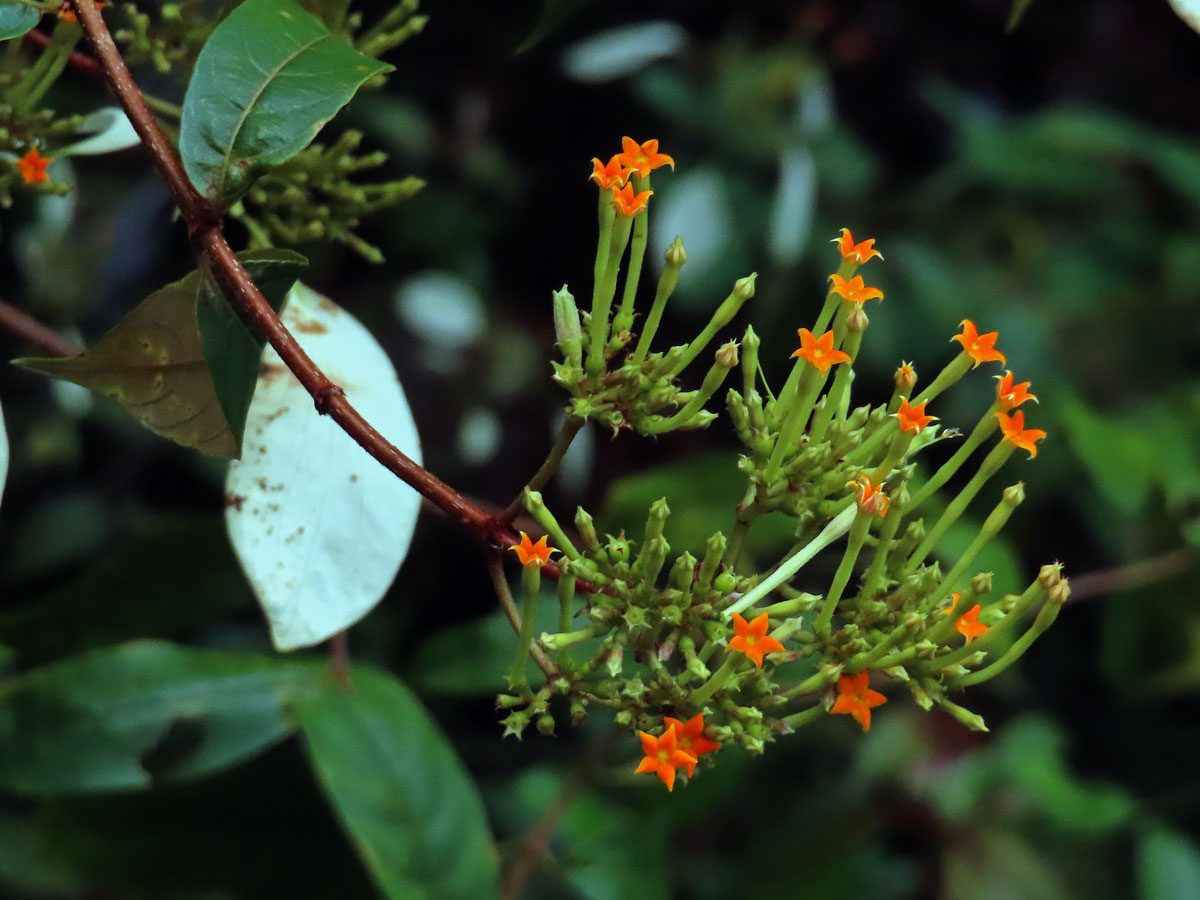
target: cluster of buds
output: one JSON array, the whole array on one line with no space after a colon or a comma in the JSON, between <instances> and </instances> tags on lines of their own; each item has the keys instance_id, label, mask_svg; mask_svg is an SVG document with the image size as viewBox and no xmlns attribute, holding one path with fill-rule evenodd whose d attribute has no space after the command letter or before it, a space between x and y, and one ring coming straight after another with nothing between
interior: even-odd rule
<instances>
[{"instance_id":1,"label":"cluster of buds","mask_svg":"<svg viewBox=\"0 0 1200 900\"><path fill-rule=\"evenodd\" d=\"M841 260L812 328L800 328L794 366L777 392L767 386L758 363L759 339L750 328L741 344L742 388L727 391L726 408L745 450L737 464L748 480L730 531L713 533L698 557L686 550L673 558L664 533L670 510L664 498L651 505L642 539L598 534L588 513L578 508L571 537L534 491L526 491L525 506L546 535L537 546L525 539L516 550L524 566L525 624L533 615L543 563L559 551L559 631L534 641L526 623L503 709L510 709L505 732L519 735L535 716L541 731L553 731L547 703L555 695L568 696L576 721L594 704L611 708L618 723L639 734L645 757L636 771L655 774L671 789L679 767L690 780L706 754L732 743L757 754L770 741L829 714L848 714L867 732L873 710L889 698L871 686L905 689L923 709L940 708L971 729L986 730L983 719L950 699L963 688L990 679L1011 665L1054 619L1070 591L1059 565L1047 565L1020 595L992 596L992 573L974 571L975 560L1025 498L1022 482L1005 488L968 547L954 561L935 558L936 546L1017 448L1034 457L1045 432L1026 428L1022 405L1037 398L1008 371L998 376L995 398L954 453L926 479L918 476L915 455L935 442L962 437L958 431L939 429L930 407L941 394L984 363L1006 363L995 332L981 335L969 319L951 339L961 350L921 391L913 365L901 363L889 402L855 407L851 401L852 369L868 325L864 303L883 300L883 291L866 284L857 269L881 256L872 239L856 243L846 228L834 242ZM576 313L564 319L562 293L554 295L564 362L555 366L577 415L654 433L656 421L706 425L712 414L676 396L685 411L663 418L640 390L666 396L665 385L695 353L685 346L656 357L644 347L662 311L662 285L632 353L633 295L608 322L618 256L626 243L603 210L618 203L617 178L643 209L650 188L633 163L661 159L656 142L639 145L626 138L626 150L605 166L593 161L602 190L601 249L597 262L598 302L580 330ZM746 572L741 550L748 530L764 515L787 515L795 522L796 546L764 572ZM842 555L823 593L805 593L790 584L822 550ZM927 523L925 503L978 453L983 457L954 497ZM531 649L554 663L554 674L536 694L524 682L524 663Z\"/></svg>"},{"instance_id":2,"label":"cluster of buds","mask_svg":"<svg viewBox=\"0 0 1200 900\"><path fill-rule=\"evenodd\" d=\"M694 340L658 353L649 349L687 257L680 237L668 249L650 310L634 345L635 305L648 237L647 210L653 191L650 185L651 171L674 163L672 156L659 152L657 139L639 143L625 136L622 149L605 164L595 157L590 178L599 189L599 228L590 312L581 316L567 285L553 294L555 331L563 362L554 362L554 377L571 395L569 414L585 421L596 421L616 431L626 427L644 434L661 434L680 429L706 427L716 416L703 408L739 362L737 342L722 344L698 391L683 391L676 380L755 293L755 274L739 279L704 329ZM616 296L619 281L622 289L619 305ZM628 257L623 283L621 267Z\"/></svg>"}]
</instances>

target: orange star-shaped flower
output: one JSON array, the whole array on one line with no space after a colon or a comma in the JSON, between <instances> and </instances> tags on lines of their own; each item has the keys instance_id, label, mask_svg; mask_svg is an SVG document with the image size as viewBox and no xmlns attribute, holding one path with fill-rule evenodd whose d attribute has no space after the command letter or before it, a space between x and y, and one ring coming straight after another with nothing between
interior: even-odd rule
<instances>
[{"instance_id":1,"label":"orange star-shaped flower","mask_svg":"<svg viewBox=\"0 0 1200 900\"><path fill-rule=\"evenodd\" d=\"M635 169L623 166L619 163L619 155L613 155L606 166L597 158L592 158L593 171L589 178L595 182L601 189L606 189L623 186Z\"/></svg>"},{"instance_id":2,"label":"orange star-shaped flower","mask_svg":"<svg viewBox=\"0 0 1200 900\"><path fill-rule=\"evenodd\" d=\"M720 745L713 741L703 736L704 725L703 714L699 713L690 719L686 723L672 717L663 716L664 725L669 729L674 730L678 749L687 754L697 759L702 756L720 749ZM687 776L691 779L697 762L684 763Z\"/></svg>"},{"instance_id":3,"label":"orange star-shaped flower","mask_svg":"<svg viewBox=\"0 0 1200 900\"><path fill-rule=\"evenodd\" d=\"M64 22L73 23L77 23L77 16L73 8L68 0L64 0L58 14L59 19ZM102 9L106 4L105 0L98 0L94 3L97 9Z\"/></svg>"},{"instance_id":4,"label":"orange star-shaped flower","mask_svg":"<svg viewBox=\"0 0 1200 900\"><path fill-rule=\"evenodd\" d=\"M884 296L883 292L877 288L865 286L862 276L855 275L848 281L839 274L834 273L828 277L831 283L830 292L840 295L845 302L864 302L871 299L883 300Z\"/></svg>"},{"instance_id":5,"label":"orange star-shaped flower","mask_svg":"<svg viewBox=\"0 0 1200 900\"><path fill-rule=\"evenodd\" d=\"M1024 413L1020 409L1007 414L999 411L995 414L999 422L1003 437L1018 448L1028 450L1031 459L1037 456L1037 442L1045 438L1048 434L1042 429L1024 429Z\"/></svg>"},{"instance_id":6,"label":"orange star-shaped flower","mask_svg":"<svg viewBox=\"0 0 1200 900\"><path fill-rule=\"evenodd\" d=\"M680 749L677 745L677 733L675 728L668 726L661 736L656 737L644 732L639 732L639 736L645 756L636 770L634 774L652 773L658 776L667 787L669 791L673 790L677 767L681 766L690 767L688 771L694 770L697 760L695 756Z\"/></svg>"},{"instance_id":7,"label":"orange star-shaped flower","mask_svg":"<svg viewBox=\"0 0 1200 900\"><path fill-rule=\"evenodd\" d=\"M674 169L675 161L671 156L658 152L659 143L658 139L652 139L640 144L626 135L622 140L623 151L616 156L621 166L633 169L639 173L642 177L646 177L651 171L665 165L669 165Z\"/></svg>"},{"instance_id":8,"label":"orange star-shaped flower","mask_svg":"<svg viewBox=\"0 0 1200 900\"><path fill-rule=\"evenodd\" d=\"M832 330L828 331L818 339L807 328L799 328L798 332L801 342L801 347L793 353L792 357L800 357L814 366L823 374L833 365L842 362L851 362L851 357L843 351L833 349L833 343L834 335Z\"/></svg>"},{"instance_id":9,"label":"orange star-shaped flower","mask_svg":"<svg viewBox=\"0 0 1200 900\"><path fill-rule=\"evenodd\" d=\"M635 195L632 184L627 183L622 187L614 191L612 204L621 215L628 217L633 216L646 207L647 201L654 191L647 189Z\"/></svg>"},{"instance_id":10,"label":"orange star-shaped flower","mask_svg":"<svg viewBox=\"0 0 1200 900\"><path fill-rule=\"evenodd\" d=\"M893 414L897 419L902 431L917 434L937 418L933 416L925 414L926 401L922 401L914 406L910 407L908 398L902 398L900 407L897 412Z\"/></svg>"},{"instance_id":11,"label":"orange star-shaped flower","mask_svg":"<svg viewBox=\"0 0 1200 900\"><path fill-rule=\"evenodd\" d=\"M994 376L998 379L997 392L997 402L1002 410L1012 410L1029 400L1038 402L1036 396L1028 391L1029 381L1014 385L1014 378L1011 372L1007 371L1001 376Z\"/></svg>"},{"instance_id":12,"label":"orange star-shaped flower","mask_svg":"<svg viewBox=\"0 0 1200 900\"><path fill-rule=\"evenodd\" d=\"M979 622L978 617L981 611L981 604L976 604L960 617L955 624L955 629L965 637L968 644L975 638L987 631L988 626ZM954 607L953 603L947 612L952 612ZM955 603L959 599L956 594Z\"/></svg>"},{"instance_id":13,"label":"orange star-shaped flower","mask_svg":"<svg viewBox=\"0 0 1200 900\"><path fill-rule=\"evenodd\" d=\"M830 242L837 244L839 251L844 259L861 265L876 257L883 259L881 253L873 248L875 238L865 240L859 243L855 244L849 228L843 228L839 237Z\"/></svg>"},{"instance_id":14,"label":"orange star-shaped flower","mask_svg":"<svg viewBox=\"0 0 1200 900\"><path fill-rule=\"evenodd\" d=\"M559 552L554 548L548 546L548 536L544 535L534 544L525 532L521 531L521 542L508 548L517 553L519 560L523 566L540 568L549 561L551 552Z\"/></svg>"},{"instance_id":15,"label":"orange star-shaped flower","mask_svg":"<svg viewBox=\"0 0 1200 900\"><path fill-rule=\"evenodd\" d=\"M974 359L974 368L983 362L994 361L1007 362L1004 354L993 347L998 337L998 331L982 335L978 334L976 327L971 320L964 320L960 325L963 329L962 333L950 339L958 342L962 345L964 351Z\"/></svg>"},{"instance_id":16,"label":"orange star-shaped flower","mask_svg":"<svg viewBox=\"0 0 1200 900\"><path fill-rule=\"evenodd\" d=\"M766 635L769 625L768 613L763 613L749 623L739 614L733 614L735 635L728 643L728 649L740 651L753 661L756 666L761 668L764 654L778 652L786 649L779 641Z\"/></svg>"},{"instance_id":17,"label":"orange star-shaped flower","mask_svg":"<svg viewBox=\"0 0 1200 900\"><path fill-rule=\"evenodd\" d=\"M26 184L44 183L50 180L46 170L52 161L51 158L41 156L37 147L33 147L23 156L17 162L20 176Z\"/></svg>"},{"instance_id":18,"label":"orange star-shaped flower","mask_svg":"<svg viewBox=\"0 0 1200 900\"><path fill-rule=\"evenodd\" d=\"M890 499L882 493L883 484L873 485L870 476L861 473L855 480L847 482L847 486L852 486L855 491L859 508L865 513L882 517L886 515L890 505Z\"/></svg>"},{"instance_id":19,"label":"orange star-shaped flower","mask_svg":"<svg viewBox=\"0 0 1200 900\"><path fill-rule=\"evenodd\" d=\"M869 672L865 670L856 675L839 677L837 685L839 695L830 710L830 714L850 714L866 733L871 727L871 709L887 702L886 696L869 688Z\"/></svg>"}]
</instances>

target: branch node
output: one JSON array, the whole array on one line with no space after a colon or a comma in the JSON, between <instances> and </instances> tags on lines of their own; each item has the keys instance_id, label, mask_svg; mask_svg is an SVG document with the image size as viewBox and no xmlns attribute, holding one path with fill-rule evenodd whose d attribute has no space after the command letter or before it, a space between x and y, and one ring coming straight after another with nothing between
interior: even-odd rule
<instances>
[{"instance_id":1,"label":"branch node","mask_svg":"<svg viewBox=\"0 0 1200 900\"><path fill-rule=\"evenodd\" d=\"M314 405L320 415L329 415L338 401L345 397L343 389L329 381L325 386L313 390Z\"/></svg>"}]
</instances>

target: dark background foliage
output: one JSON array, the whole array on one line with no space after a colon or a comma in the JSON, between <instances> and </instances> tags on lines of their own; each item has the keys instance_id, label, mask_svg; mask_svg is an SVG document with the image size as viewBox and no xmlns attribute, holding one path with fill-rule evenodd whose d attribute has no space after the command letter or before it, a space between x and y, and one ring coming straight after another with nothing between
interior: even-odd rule
<instances>
[{"instance_id":1,"label":"dark background foliage","mask_svg":"<svg viewBox=\"0 0 1200 900\"><path fill-rule=\"evenodd\" d=\"M695 333L736 276L759 271L759 292L740 319L756 324L769 376L782 379L795 328L812 322L832 260L826 240L844 226L876 239L888 260L867 270L888 298L874 307L855 386L866 399L885 399L901 358L930 378L950 356L947 340L963 317L1000 332L1013 371L1040 395L1030 420L1051 433L1034 463L1014 457L1004 475L1028 484L996 559L997 580L1012 591L1047 561L1062 559L1078 590L1055 626L1010 673L968 694L993 731L977 736L894 695L866 737L843 718L817 723L750 760L734 752L679 792L628 775L638 754L631 740L611 741L602 712L581 729L502 743L490 703L513 646L497 619L479 548L456 525L428 512L389 598L349 636L353 654L398 672L428 704L479 782L506 858L567 783L575 792L528 896L559 897L1138 897L1149 900L1200 896L1200 699L1200 620L1192 547L1200 538L1200 395L1196 374L1200 232L1200 41L1161 1L1035 2L1014 33L1005 34L1008 3L792 2L575 3L537 44L517 54L542 12L534 2L431 4L428 29L397 52L388 89L363 95L330 128L355 127L391 155L389 175L419 174L429 184L418 196L361 228L389 259L375 267L334 246L299 247L315 261L307 281L364 320L398 365L433 472L483 502L506 503L548 449L561 400L548 377L551 290L566 282L586 294L595 228L588 159L615 153L621 135L658 138L679 165L658 177L651 217L683 232L690 259L663 331L673 340ZM131 638L166 637L203 647L267 649L267 634L221 530L221 467L139 431L105 403L89 403L16 371L0 371L14 458L0 523L0 662L12 672ZM36 799L0 795L0 893L16 897L227 898L370 896L373 890L324 804L294 740L204 781L143 792ZM168 199L138 150L80 163L78 208L66 232L40 241L32 202L4 213L6 296L53 325L93 338L145 294L187 269L184 231L167 227ZM607 529L640 530L648 502L666 494L675 513L667 533L678 550L725 526L739 492L732 437L722 418L706 432L650 440L587 434L546 497L557 511L583 503ZM937 410L946 425L970 428L991 384L981 373ZM96 87L68 76L60 102L86 106ZM0 355L27 349L0 333Z\"/></svg>"}]
</instances>

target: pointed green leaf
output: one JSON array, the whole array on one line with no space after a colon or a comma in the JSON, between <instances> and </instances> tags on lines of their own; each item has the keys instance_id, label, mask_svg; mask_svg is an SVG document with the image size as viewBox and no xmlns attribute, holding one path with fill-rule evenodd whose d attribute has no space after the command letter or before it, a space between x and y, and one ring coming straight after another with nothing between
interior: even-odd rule
<instances>
[{"instance_id":1,"label":"pointed green leaf","mask_svg":"<svg viewBox=\"0 0 1200 900\"><path fill-rule=\"evenodd\" d=\"M39 21L41 14L39 10L29 5L13 2L0 2L0 41L22 36L31 30Z\"/></svg>"},{"instance_id":2,"label":"pointed green leaf","mask_svg":"<svg viewBox=\"0 0 1200 900\"><path fill-rule=\"evenodd\" d=\"M244 193L256 178L291 158L311 142L322 126L342 108L366 80L393 67L360 53L291 0L245 0L215 30L199 54L184 101L179 146L188 177L203 195L226 208Z\"/></svg>"},{"instance_id":3,"label":"pointed green leaf","mask_svg":"<svg viewBox=\"0 0 1200 900\"><path fill-rule=\"evenodd\" d=\"M141 641L108 648L40 668L0 685L0 787L24 793L45 794L148 787L155 778L195 777L224 768L261 751L286 736L291 728L284 714L284 702L317 690L319 666L280 662L269 657L194 650L162 642Z\"/></svg>"},{"instance_id":4,"label":"pointed green leaf","mask_svg":"<svg viewBox=\"0 0 1200 900\"><path fill-rule=\"evenodd\" d=\"M120 402L133 417L161 436L212 455L228 458L239 457L246 414L255 383L262 345L240 321L207 277L196 271L150 295L87 352L72 358L26 358L14 362L38 373L74 382ZM250 276L258 282L269 302L277 308L307 260L289 251L263 250L238 255Z\"/></svg>"},{"instance_id":5,"label":"pointed green leaf","mask_svg":"<svg viewBox=\"0 0 1200 900\"><path fill-rule=\"evenodd\" d=\"M394 900L425 898L476 900L496 896L498 861L479 794L458 757L419 701L404 685L384 673L360 667L353 672L354 690L348 694L332 688L318 696L299 699L292 704L318 776L339 816L385 896Z\"/></svg>"},{"instance_id":6,"label":"pointed green leaf","mask_svg":"<svg viewBox=\"0 0 1200 900\"><path fill-rule=\"evenodd\" d=\"M264 341L254 330L246 325L227 298L224 290L211 273L202 272L196 304L196 320L205 358L209 366L218 400L240 448L245 423L257 382ZM307 262L303 256L287 250L259 250L240 254L240 258L263 295L277 312Z\"/></svg>"}]
</instances>

